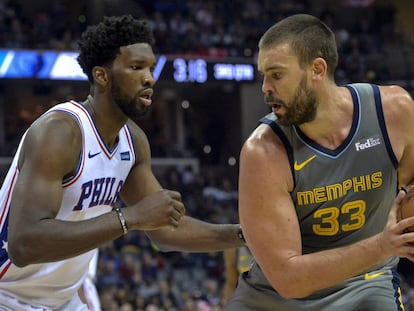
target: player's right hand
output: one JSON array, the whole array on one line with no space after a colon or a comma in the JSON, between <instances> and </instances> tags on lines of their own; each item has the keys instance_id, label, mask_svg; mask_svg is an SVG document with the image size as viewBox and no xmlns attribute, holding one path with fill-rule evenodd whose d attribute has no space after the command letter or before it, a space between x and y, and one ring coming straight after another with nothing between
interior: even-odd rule
<instances>
[{"instance_id":1,"label":"player's right hand","mask_svg":"<svg viewBox=\"0 0 414 311\"><path fill-rule=\"evenodd\" d=\"M130 206L125 209L125 215L128 227L131 229L144 230L154 230L169 226L174 228L178 227L180 219L185 215L185 208L182 202L180 193L175 191L164 189L149 195L134 205Z\"/></svg>"},{"instance_id":2,"label":"player's right hand","mask_svg":"<svg viewBox=\"0 0 414 311\"><path fill-rule=\"evenodd\" d=\"M414 225L414 217L407 218L399 221L397 221L397 217L398 209L401 208L401 204L405 194L403 191L400 191L395 200L392 208L389 214L387 223L383 231L380 235L380 244L385 254L394 255L402 258L406 258L414 262L414 232L406 232L409 227Z\"/></svg>"}]
</instances>

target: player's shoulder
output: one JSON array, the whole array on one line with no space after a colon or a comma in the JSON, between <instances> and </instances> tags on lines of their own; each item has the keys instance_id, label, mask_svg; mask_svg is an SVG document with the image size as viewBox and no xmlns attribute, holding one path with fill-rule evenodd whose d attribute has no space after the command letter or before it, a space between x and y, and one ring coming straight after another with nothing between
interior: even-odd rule
<instances>
[{"instance_id":1,"label":"player's shoulder","mask_svg":"<svg viewBox=\"0 0 414 311\"><path fill-rule=\"evenodd\" d=\"M66 113L59 111L51 110L42 115L31 124L26 133L23 139L21 156L19 160L19 165L30 159L40 167L42 161L47 161L50 167L61 167L70 171L75 167L78 160L82 145L82 134L78 123L73 117Z\"/></svg>"},{"instance_id":2,"label":"player's shoulder","mask_svg":"<svg viewBox=\"0 0 414 311\"><path fill-rule=\"evenodd\" d=\"M243 154L264 159L268 158L272 158L279 152L285 152L285 148L279 137L268 124L262 123L256 128L246 140L243 145L242 150Z\"/></svg>"},{"instance_id":3,"label":"player's shoulder","mask_svg":"<svg viewBox=\"0 0 414 311\"><path fill-rule=\"evenodd\" d=\"M75 118L71 115L67 113L63 112L59 110L49 110L39 117L29 126L28 131L28 135L34 135L39 138L43 137L46 139L50 139L47 137L58 137L63 140L68 139L72 141L77 138L81 139L81 132L79 124Z\"/></svg>"},{"instance_id":4,"label":"player's shoulder","mask_svg":"<svg viewBox=\"0 0 414 311\"><path fill-rule=\"evenodd\" d=\"M401 106L408 105L413 106L413 100L411 96L407 90L402 87L398 85L380 85L379 88L381 95L381 100L384 105L391 105L395 106L396 105Z\"/></svg>"},{"instance_id":5,"label":"player's shoulder","mask_svg":"<svg viewBox=\"0 0 414 311\"><path fill-rule=\"evenodd\" d=\"M147 157L150 152L150 146L147 135L146 134L143 130L137 123L130 119L129 118L126 124L131 135L133 140L133 145L136 152L138 158Z\"/></svg>"},{"instance_id":6,"label":"player's shoulder","mask_svg":"<svg viewBox=\"0 0 414 311\"><path fill-rule=\"evenodd\" d=\"M147 139L147 137L144 131L143 130L137 123L130 119L129 118L126 124L126 125L134 140L135 140L139 143L140 143L144 140L145 142Z\"/></svg>"},{"instance_id":7,"label":"player's shoulder","mask_svg":"<svg viewBox=\"0 0 414 311\"><path fill-rule=\"evenodd\" d=\"M414 112L414 103L412 98L406 89L400 86L396 85L384 85L379 87L381 96L382 108L388 125L394 122L401 122L400 126L406 122L412 124L413 120Z\"/></svg>"}]
</instances>

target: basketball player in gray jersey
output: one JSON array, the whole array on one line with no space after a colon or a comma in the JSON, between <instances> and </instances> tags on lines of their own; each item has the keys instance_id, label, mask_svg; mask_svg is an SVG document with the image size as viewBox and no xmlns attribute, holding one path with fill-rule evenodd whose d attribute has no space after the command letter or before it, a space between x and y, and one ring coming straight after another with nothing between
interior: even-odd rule
<instances>
[{"instance_id":1,"label":"basketball player in gray jersey","mask_svg":"<svg viewBox=\"0 0 414 311\"><path fill-rule=\"evenodd\" d=\"M338 59L334 35L326 25L314 16L299 14L287 18L274 25L264 34L259 43L258 68L263 75L262 89L265 101L273 112L262 119L260 124L246 141L241 152L239 183L239 205L240 219L246 239L256 261L248 274L242 275L235 293L224 310L321 311L392 311L403 310L398 276L395 270L400 256L414 261L414 233L404 233L406 228L414 223L414 217L397 222L396 213L404 194L399 188L411 184L414 177L414 102L405 90L397 86L380 86L365 84L335 85L334 74Z\"/></svg>"}]
</instances>

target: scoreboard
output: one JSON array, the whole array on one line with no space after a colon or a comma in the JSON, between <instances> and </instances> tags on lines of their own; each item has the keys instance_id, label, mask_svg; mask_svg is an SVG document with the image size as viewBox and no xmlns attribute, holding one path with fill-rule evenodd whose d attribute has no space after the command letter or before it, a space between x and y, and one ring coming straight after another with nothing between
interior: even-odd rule
<instances>
[{"instance_id":1,"label":"scoreboard","mask_svg":"<svg viewBox=\"0 0 414 311\"><path fill-rule=\"evenodd\" d=\"M197 57L185 57L158 55L156 65L154 71L155 80L174 81L178 83L204 83L216 81L224 81L247 82L255 81L255 69L254 65L250 59L241 59L233 60L229 58L214 60L209 58ZM30 50L0 50L0 78L25 79L77 80L87 80L86 76L83 72L76 60L78 53L69 51L64 52L52 51Z\"/></svg>"}]
</instances>

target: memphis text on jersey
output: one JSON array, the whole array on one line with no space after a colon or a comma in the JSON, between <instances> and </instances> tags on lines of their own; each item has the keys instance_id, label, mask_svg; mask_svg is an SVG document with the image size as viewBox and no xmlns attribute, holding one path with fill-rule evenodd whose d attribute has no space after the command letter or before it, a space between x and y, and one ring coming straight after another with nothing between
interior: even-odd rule
<instances>
[{"instance_id":1,"label":"memphis text on jersey","mask_svg":"<svg viewBox=\"0 0 414 311\"><path fill-rule=\"evenodd\" d=\"M304 205L327 202L331 200L335 200L344 196L350 191L357 193L381 187L382 183L382 172L378 171L373 173L369 175L357 176L347 179L342 182L329 185L322 187L318 187L311 190L305 191L301 191L297 193L297 205Z\"/></svg>"},{"instance_id":2,"label":"memphis text on jersey","mask_svg":"<svg viewBox=\"0 0 414 311\"><path fill-rule=\"evenodd\" d=\"M321 206L315 209L312 217L315 222L311 227L312 232L316 235L321 236L333 236L342 233L358 230L364 226L366 222L366 201L358 199L351 201L346 201L341 207L331 206ZM339 199L351 192L355 193L367 191L381 187L383 183L382 172L378 171L368 175L356 176L345 180L339 183L332 184L322 187L317 187L307 191L302 191L297 193L297 205L300 206L312 204L322 204L329 201Z\"/></svg>"}]
</instances>

